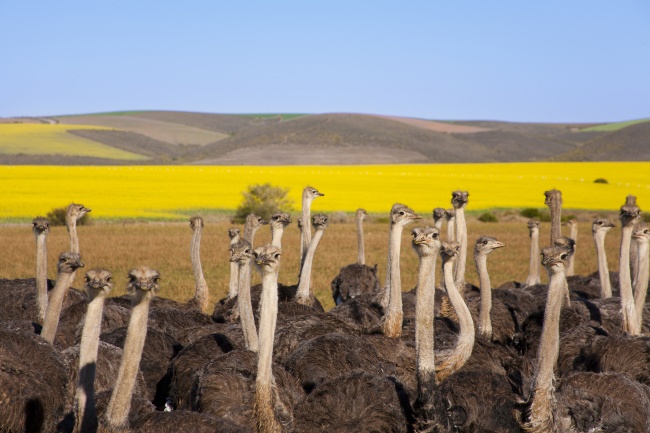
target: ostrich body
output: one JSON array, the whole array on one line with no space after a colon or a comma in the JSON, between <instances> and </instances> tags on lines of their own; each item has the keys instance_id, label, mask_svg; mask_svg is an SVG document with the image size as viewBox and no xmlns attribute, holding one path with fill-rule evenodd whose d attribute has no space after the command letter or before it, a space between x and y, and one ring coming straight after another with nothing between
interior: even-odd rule
<instances>
[{"instance_id":1,"label":"ostrich body","mask_svg":"<svg viewBox=\"0 0 650 433\"><path fill-rule=\"evenodd\" d=\"M285 228L292 222L290 214L286 212L276 212L271 216L270 225L272 236L271 244L281 250L281 241L283 234Z\"/></svg>"},{"instance_id":2,"label":"ostrich body","mask_svg":"<svg viewBox=\"0 0 650 433\"><path fill-rule=\"evenodd\" d=\"M452 194L452 198L451 202L455 211L455 240L460 243L460 248L454 273L454 280L456 287L460 292L462 297L465 291L465 276L467 249L467 229L464 211L468 201L469 192L465 191L454 191Z\"/></svg>"},{"instance_id":3,"label":"ostrich body","mask_svg":"<svg viewBox=\"0 0 650 433\"><path fill-rule=\"evenodd\" d=\"M368 213L364 209L360 208L356 212L356 224L357 234L358 254L358 258L357 263L361 265L365 265L365 251L364 242L363 225L363 221Z\"/></svg>"},{"instance_id":4,"label":"ostrich body","mask_svg":"<svg viewBox=\"0 0 650 433\"><path fill-rule=\"evenodd\" d=\"M190 250L193 272L195 280L195 293L193 298L188 301L188 307L193 308L199 311L203 311L208 308L209 296L209 292L207 284L203 274L200 256L200 250L201 236L204 225L202 217L197 216L190 218L190 227L193 233L191 243Z\"/></svg>"},{"instance_id":5,"label":"ostrich body","mask_svg":"<svg viewBox=\"0 0 650 433\"><path fill-rule=\"evenodd\" d=\"M300 264L301 270L312 238L311 229L311 204L314 199L325 195L317 190L318 189L308 186L303 189L302 200L302 215L299 224L301 231L301 260Z\"/></svg>"},{"instance_id":6,"label":"ostrich body","mask_svg":"<svg viewBox=\"0 0 650 433\"><path fill-rule=\"evenodd\" d=\"M633 239L637 246L637 258L638 262L636 278L634 282L634 298L637 317L638 333L641 333L643 313L647 294L649 275L649 258L650 236L650 230L645 223L640 223L632 235Z\"/></svg>"},{"instance_id":7,"label":"ostrich body","mask_svg":"<svg viewBox=\"0 0 650 433\"><path fill-rule=\"evenodd\" d=\"M324 232L328 225L328 216L324 214L315 214L312 218L312 222L315 228L315 233L303 261L303 266L300 274L300 278L298 288L296 292L296 301L300 304L309 306L313 304L314 298L311 288L311 279L312 267L315 251L322 237Z\"/></svg>"},{"instance_id":8,"label":"ostrich body","mask_svg":"<svg viewBox=\"0 0 650 433\"><path fill-rule=\"evenodd\" d=\"M523 287L530 287L541 283L540 275L539 246L539 228L540 222L535 219L530 219L527 224L529 230L530 242L530 259L529 274Z\"/></svg>"},{"instance_id":9,"label":"ostrich body","mask_svg":"<svg viewBox=\"0 0 650 433\"><path fill-rule=\"evenodd\" d=\"M612 291L606 254L605 243L605 236L615 226L609 219L599 218L592 223L592 233L594 240L597 253L598 263L598 269L600 284L600 297L604 299L612 297Z\"/></svg>"},{"instance_id":10,"label":"ostrich body","mask_svg":"<svg viewBox=\"0 0 650 433\"><path fill-rule=\"evenodd\" d=\"M623 205L620 210L620 218L622 229L619 264L619 277L621 304L623 319L622 323L624 332L633 335L638 335L639 331L639 326L632 286L630 271L630 248L632 233L634 230L634 226L639 220L640 209L634 205Z\"/></svg>"},{"instance_id":11,"label":"ostrich body","mask_svg":"<svg viewBox=\"0 0 650 433\"><path fill-rule=\"evenodd\" d=\"M231 262L230 266L230 270L229 291L227 297L228 300L237 296L238 287L239 269L239 265L235 262ZM240 229L235 227L228 228L228 233L230 241L230 246L236 244L240 239Z\"/></svg>"},{"instance_id":12,"label":"ostrich body","mask_svg":"<svg viewBox=\"0 0 650 433\"><path fill-rule=\"evenodd\" d=\"M455 241L455 209L453 208L446 209L445 218L447 222L447 242Z\"/></svg>"},{"instance_id":13,"label":"ostrich body","mask_svg":"<svg viewBox=\"0 0 650 433\"><path fill-rule=\"evenodd\" d=\"M574 252L570 255L567 266L566 275L571 276L575 275L575 256L577 244L578 228L578 222L576 219L572 218L565 223L569 228L570 231L569 238L574 240Z\"/></svg>"},{"instance_id":14,"label":"ostrich body","mask_svg":"<svg viewBox=\"0 0 650 433\"><path fill-rule=\"evenodd\" d=\"M41 333L42 337L51 344L53 344L59 321L63 302L72 284L76 269L84 266L78 253L68 252L60 254L58 265L58 273L56 283L49 300L45 319Z\"/></svg>"},{"instance_id":15,"label":"ostrich body","mask_svg":"<svg viewBox=\"0 0 650 433\"><path fill-rule=\"evenodd\" d=\"M33 220L33 231L35 235L36 245L36 281L37 295L38 315L37 319L39 323L43 324L45 317L48 302L47 285L47 261L46 238L50 228L48 219L42 217L38 217Z\"/></svg>"},{"instance_id":16,"label":"ostrich body","mask_svg":"<svg viewBox=\"0 0 650 433\"><path fill-rule=\"evenodd\" d=\"M420 218L413 210L402 204L397 203L392 206L390 220L387 272L383 298L381 304L385 310L385 314L382 326L382 331L384 335L393 338L401 336L403 315L402 304L402 296L400 270L400 253L401 237L404 226Z\"/></svg>"}]
</instances>

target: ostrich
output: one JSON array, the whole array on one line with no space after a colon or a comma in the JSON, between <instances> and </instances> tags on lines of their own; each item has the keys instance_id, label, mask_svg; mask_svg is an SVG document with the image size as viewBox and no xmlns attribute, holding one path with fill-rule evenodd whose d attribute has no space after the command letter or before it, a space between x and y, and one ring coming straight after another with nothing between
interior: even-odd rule
<instances>
[{"instance_id":1,"label":"ostrich","mask_svg":"<svg viewBox=\"0 0 650 433\"><path fill-rule=\"evenodd\" d=\"M245 224L244 233L244 239L248 241L252 245L254 245L253 240L254 242L254 236L257 230L262 226L268 224L263 218L257 215L251 213L247 216Z\"/></svg>"},{"instance_id":2,"label":"ostrich","mask_svg":"<svg viewBox=\"0 0 650 433\"><path fill-rule=\"evenodd\" d=\"M632 237L637 246L637 258L638 262L636 278L634 282L634 297L638 326L637 332L641 333L643 311L647 294L649 274L649 256L650 230L645 222L638 224L637 228L633 233Z\"/></svg>"},{"instance_id":3,"label":"ostrich","mask_svg":"<svg viewBox=\"0 0 650 433\"><path fill-rule=\"evenodd\" d=\"M529 231L529 235L531 240L530 245L530 262L529 273L525 283L524 282L524 287L530 287L541 283L540 277L539 260L539 228L540 222L535 219L530 219L527 224Z\"/></svg>"},{"instance_id":4,"label":"ostrich","mask_svg":"<svg viewBox=\"0 0 650 433\"><path fill-rule=\"evenodd\" d=\"M622 324L624 332L633 335L638 335L640 329L636 312L635 302L632 290L632 286L630 272L630 248L632 233L634 230L634 225L639 221L640 209L635 205L626 205L621 206L619 217L621 222L622 230L620 249L619 268L619 282L621 302L621 306L623 318Z\"/></svg>"},{"instance_id":5,"label":"ostrich","mask_svg":"<svg viewBox=\"0 0 650 433\"><path fill-rule=\"evenodd\" d=\"M455 241L455 209L453 208L446 209L445 218L447 222L447 242Z\"/></svg>"},{"instance_id":6,"label":"ostrich","mask_svg":"<svg viewBox=\"0 0 650 433\"><path fill-rule=\"evenodd\" d=\"M522 427L528 432L591 431L607 426L608 431L644 431L650 421L649 406L650 390L642 385L615 373L573 373L563 377L557 391L554 382L554 368L558 360L560 339L559 334L560 313L565 287L565 267L569 255L565 248L554 246L543 249L541 262L548 270L550 279L541 342L538 351L535 373L522 421Z\"/></svg>"},{"instance_id":7,"label":"ostrich","mask_svg":"<svg viewBox=\"0 0 650 433\"><path fill-rule=\"evenodd\" d=\"M303 259L303 266L301 270L299 283L295 297L296 301L300 304L309 306L314 303L314 296L311 290L311 277L312 267L315 251L322 237L324 232L328 225L328 216L324 214L315 214L312 218L312 222L315 228L315 234L308 247L307 252Z\"/></svg>"},{"instance_id":8,"label":"ostrich","mask_svg":"<svg viewBox=\"0 0 650 433\"><path fill-rule=\"evenodd\" d=\"M238 276L239 267L237 263L231 262L230 268L230 272L229 291L226 299L231 299L237 296L238 282L239 274ZM230 241L230 246L236 244L240 239L240 229L235 227L228 228L228 233Z\"/></svg>"},{"instance_id":9,"label":"ostrich","mask_svg":"<svg viewBox=\"0 0 650 433\"><path fill-rule=\"evenodd\" d=\"M365 265L365 250L364 245L363 224L363 220L367 217L367 213L364 208L359 208L356 212L356 224L357 234L358 254L358 258L357 263L361 265Z\"/></svg>"},{"instance_id":10,"label":"ostrich","mask_svg":"<svg viewBox=\"0 0 650 433\"><path fill-rule=\"evenodd\" d=\"M209 293L207 284L203 274L200 257L200 250L201 234L204 226L203 219L198 216L190 218L190 227L193 233L190 250L192 266L195 280L195 292L194 297L187 302L187 307L195 309L199 311L203 311L207 309L209 300Z\"/></svg>"},{"instance_id":11,"label":"ostrich","mask_svg":"<svg viewBox=\"0 0 650 433\"><path fill-rule=\"evenodd\" d=\"M238 267L238 273L240 276L238 286L238 296L237 300L238 308L238 313L241 320L242 331L243 331L246 349L254 352L258 352L258 336L255 324L251 300L250 284L251 266L253 255L253 251L250 244L245 240L240 240L239 242L231 246L231 262L237 263Z\"/></svg>"},{"instance_id":12,"label":"ostrich","mask_svg":"<svg viewBox=\"0 0 650 433\"><path fill-rule=\"evenodd\" d=\"M633 282L636 277L637 271L637 262L638 264L636 244L635 242L631 242L630 247L630 257L629 261L631 270L631 278ZM636 200L636 196L632 195L627 195L625 205L628 206L637 206Z\"/></svg>"},{"instance_id":13,"label":"ostrich","mask_svg":"<svg viewBox=\"0 0 650 433\"><path fill-rule=\"evenodd\" d=\"M575 275L575 253L577 241L578 237L577 238L578 232L578 222L575 218L571 218L563 224L568 226L570 231L569 238L574 240L574 244L573 248L574 250L573 254L569 258L566 273L567 276L571 276Z\"/></svg>"},{"instance_id":14,"label":"ostrich","mask_svg":"<svg viewBox=\"0 0 650 433\"><path fill-rule=\"evenodd\" d=\"M545 199L545 205L549 208L551 220L551 224L550 239L551 245L557 245L557 242L563 242L561 239L561 213L563 201L561 191L554 189L552 190L544 191ZM571 303L569 288L567 283L565 290L565 305L569 306ZM566 238L564 242L566 243L568 238ZM569 251L569 255L573 254Z\"/></svg>"},{"instance_id":15,"label":"ostrich","mask_svg":"<svg viewBox=\"0 0 650 433\"><path fill-rule=\"evenodd\" d=\"M36 240L36 283L37 293L38 315L37 319L39 323L43 324L45 317L48 302L47 285L47 261L46 238L50 229L48 220L43 217L38 217L33 220L33 230Z\"/></svg>"},{"instance_id":16,"label":"ostrich","mask_svg":"<svg viewBox=\"0 0 650 433\"><path fill-rule=\"evenodd\" d=\"M285 228L292 222L291 217L289 213L279 211L272 214L270 224L272 235L272 239L271 244L275 246L279 249L281 249L281 241L283 234Z\"/></svg>"},{"instance_id":17,"label":"ostrich","mask_svg":"<svg viewBox=\"0 0 650 433\"><path fill-rule=\"evenodd\" d=\"M443 208L438 207L433 209L432 215L434 220L434 226L439 232L442 230L442 226L444 219L445 221L446 214L446 210Z\"/></svg>"},{"instance_id":18,"label":"ostrich","mask_svg":"<svg viewBox=\"0 0 650 433\"><path fill-rule=\"evenodd\" d=\"M598 218L592 224L592 234L594 239L598 260L598 270L600 282L600 297L604 299L612 297L612 291L606 254L605 245L605 236L615 226L609 219L603 218Z\"/></svg>"},{"instance_id":19,"label":"ostrich","mask_svg":"<svg viewBox=\"0 0 650 433\"><path fill-rule=\"evenodd\" d=\"M53 344L59 321L63 302L72 284L76 269L84 266L78 253L68 252L60 254L58 265L58 272L56 284L49 300L45 318L41 334L42 337L51 344Z\"/></svg>"},{"instance_id":20,"label":"ostrich","mask_svg":"<svg viewBox=\"0 0 650 433\"><path fill-rule=\"evenodd\" d=\"M302 200L302 216L300 222L302 226L299 225L301 232L301 260L300 265L302 269L312 236L311 231L311 219L310 215L311 211L311 203L316 198L324 195L315 188L308 186L303 189Z\"/></svg>"},{"instance_id":21,"label":"ostrich","mask_svg":"<svg viewBox=\"0 0 650 433\"><path fill-rule=\"evenodd\" d=\"M464 211L468 201L469 192L458 190L453 192L451 202L455 211L455 240L460 243L460 248L455 270L454 271L454 280L456 287L460 292L462 297L464 296L465 290L465 276L467 249L467 229Z\"/></svg>"},{"instance_id":22,"label":"ostrich","mask_svg":"<svg viewBox=\"0 0 650 433\"><path fill-rule=\"evenodd\" d=\"M85 205L72 203L68 206L66 213L66 226L69 233L70 241L70 250L71 252L79 254L79 242L76 229L77 221L92 210L83 206Z\"/></svg>"}]
</instances>

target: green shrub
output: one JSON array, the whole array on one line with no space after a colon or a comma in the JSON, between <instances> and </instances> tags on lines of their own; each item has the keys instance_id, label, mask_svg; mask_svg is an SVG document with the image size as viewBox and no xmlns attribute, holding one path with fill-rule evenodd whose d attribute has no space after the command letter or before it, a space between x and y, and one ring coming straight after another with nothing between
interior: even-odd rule
<instances>
[{"instance_id":1,"label":"green shrub","mask_svg":"<svg viewBox=\"0 0 650 433\"><path fill-rule=\"evenodd\" d=\"M540 212L538 218L540 222L550 222L551 220L551 216L549 211Z\"/></svg>"},{"instance_id":2,"label":"green shrub","mask_svg":"<svg viewBox=\"0 0 650 433\"><path fill-rule=\"evenodd\" d=\"M598 178L594 180L594 183L597 183L608 184L608 181L606 179L602 178Z\"/></svg>"},{"instance_id":3,"label":"green shrub","mask_svg":"<svg viewBox=\"0 0 650 433\"><path fill-rule=\"evenodd\" d=\"M47 213L46 218L49 220L50 226L62 226L66 225L67 206L65 207L52 209L51 211ZM90 225L91 223L90 214L86 213L83 217L77 220L77 225Z\"/></svg>"},{"instance_id":4,"label":"green shrub","mask_svg":"<svg viewBox=\"0 0 650 433\"><path fill-rule=\"evenodd\" d=\"M540 217L540 213L538 209L536 208L526 208L521 210L520 215L527 218L538 218Z\"/></svg>"},{"instance_id":5,"label":"green shrub","mask_svg":"<svg viewBox=\"0 0 650 433\"><path fill-rule=\"evenodd\" d=\"M650 213L646 213L642 214L643 221L647 223L650 223Z\"/></svg>"},{"instance_id":6,"label":"green shrub","mask_svg":"<svg viewBox=\"0 0 650 433\"><path fill-rule=\"evenodd\" d=\"M498 222L498 220L496 216L492 213L488 212L485 212L478 217L478 220L482 222Z\"/></svg>"},{"instance_id":7,"label":"green shrub","mask_svg":"<svg viewBox=\"0 0 650 433\"><path fill-rule=\"evenodd\" d=\"M575 215L571 214L565 216L561 216L561 220L562 222L566 222L572 219L576 219L577 221L577 217Z\"/></svg>"},{"instance_id":8,"label":"green shrub","mask_svg":"<svg viewBox=\"0 0 650 433\"><path fill-rule=\"evenodd\" d=\"M293 210L293 203L287 196L289 189L271 185L269 182L264 184L257 184L249 186L246 191L242 192L243 200L237 209L232 221L235 223L244 223L247 215L253 213L268 221L273 213L277 211L289 212Z\"/></svg>"}]
</instances>

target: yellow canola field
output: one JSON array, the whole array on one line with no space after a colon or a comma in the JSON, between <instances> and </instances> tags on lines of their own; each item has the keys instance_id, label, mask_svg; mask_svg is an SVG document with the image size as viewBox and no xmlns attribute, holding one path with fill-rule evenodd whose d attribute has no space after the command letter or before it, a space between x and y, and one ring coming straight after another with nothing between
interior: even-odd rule
<instances>
[{"instance_id":1,"label":"yellow canola field","mask_svg":"<svg viewBox=\"0 0 650 433\"><path fill-rule=\"evenodd\" d=\"M242 199L241 193L251 184L268 183L289 188L296 210L300 208L301 190L311 184L326 195L314 201L311 209L324 212L343 211L351 212L361 206L373 213L387 213L394 202L402 202L428 217L433 207L450 207L451 190L461 189L470 191L468 211L495 208L544 208L544 190L556 188L563 192L564 207L573 209L618 210L629 193L637 196L639 207L650 207L650 162L610 163L527 163L338 166L112 166L108 167L14 166L0 166L0 220L26 220L74 201L93 208L92 216L98 219L139 218L146 219L182 219L192 215L235 209ZM609 184L593 183L596 178L606 178Z\"/></svg>"},{"instance_id":2,"label":"yellow canola field","mask_svg":"<svg viewBox=\"0 0 650 433\"><path fill-rule=\"evenodd\" d=\"M68 133L67 130L88 129L96 130L101 129L112 129L99 126L79 125L45 124L15 123L17 124L0 124L0 154L7 154L14 155L18 154L33 155L66 155L73 156L106 158L124 160L147 160L147 157L106 145Z\"/></svg>"}]
</instances>

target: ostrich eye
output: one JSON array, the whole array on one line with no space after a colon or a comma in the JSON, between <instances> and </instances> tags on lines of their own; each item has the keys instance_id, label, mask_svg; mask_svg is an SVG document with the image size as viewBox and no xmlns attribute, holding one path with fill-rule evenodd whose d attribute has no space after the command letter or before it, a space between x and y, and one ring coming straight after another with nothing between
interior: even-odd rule
<instances>
[{"instance_id":1,"label":"ostrich eye","mask_svg":"<svg viewBox=\"0 0 650 433\"><path fill-rule=\"evenodd\" d=\"M158 283L160 281L160 277L154 277L153 280L154 283Z\"/></svg>"},{"instance_id":2,"label":"ostrich eye","mask_svg":"<svg viewBox=\"0 0 650 433\"><path fill-rule=\"evenodd\" d=\"M405 215L405 212L404 211L400 211L399 214L399 215L403 215L401 216Z\"/></svg>"},{"instance_id":3,"label":"ostrich eye","mask_svg":"<svg viewBox=\"0 0 650 433\"><path fill-rule=\"evenodd\" d=\"M248 247L245 251L245 253L250 254L251 251Z\"/></svg>"},{"instance_id":4,"label":"ostrich eye","mask_svg":"<svg viewBox=\"0 0 650 433\"><path fill-rule=\"evenodd\" d=\"M113 280L113 278L112 277L108 277L106 281L108 282L112 282Z\"/></svg>"},{"instance_id":5,"label":"ostrich eye","mask_svg":"<svg viewBox=\"0 0 650 433\"><path fill-rule=\"evenodd\" d=\"M85 280L88 284L90 282L90 278L87 276L86 275Z\"/></svg>"},{"instance_id":6,"label":"ostrich eye","mask_svg":"<svg viewBox=\"0 0 650 433\"><path fill-rule=\"evenodd\" d=\"M560 255L560 259L564 260L569 256L565 253L564 253Z\"/></svg>"},{"instance_id":7,"label":"ostrich eye","mask_svg":"<svg viewBox=\"0 0 650 433\"><path fill-rule=\"evenodd\" d=\"M276 221L279 219L279 216L273 216L272 219Z\"/></svg>"},{"instance_id":8,"label":"ostrich eye","mask_svg":"<svg viewBox=\"0 0 650 433\"><path fill-rule=\"evenodd\" d=\"M648 231L650 230L647 229L643 230L644 235L645 234L648 234L650 232Z\"/></svg>"},{"instance_id":9,"label":"ostrich eye","mask_svg":"<svg viewBox=\"0 0 650 433\"><path fill-rule=\"evenodd\" d=\"M279 259L280 258L280 254L278 253L277 252L274 256L275 259Z\"/></svg>"},{"instance_id":10,"label":"ostrich eye","mask_svg":"<svg viewBox=\"0 0 650 433\"><path fill-rule=\"evenodd\" d=\"M484 245L487 245L489 243L487 242L489 241L486 240L482 241L483 246Z\"/></svg>"}]
</instances>

